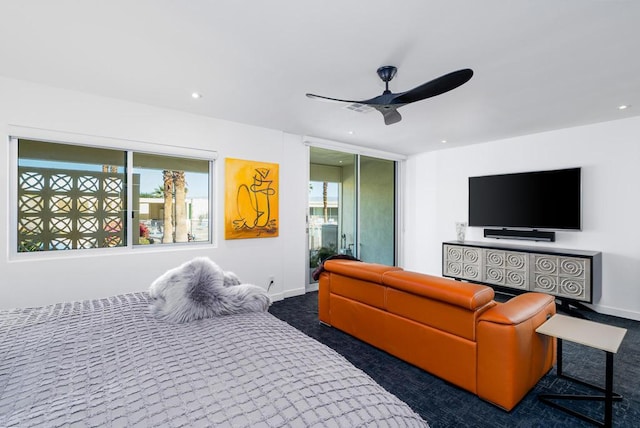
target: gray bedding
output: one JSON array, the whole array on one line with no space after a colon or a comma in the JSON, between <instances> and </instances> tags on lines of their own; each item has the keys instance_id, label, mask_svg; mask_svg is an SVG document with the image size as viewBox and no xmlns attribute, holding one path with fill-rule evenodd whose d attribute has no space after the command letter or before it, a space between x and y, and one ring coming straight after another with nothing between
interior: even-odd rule
<instances>
[{"instance_id":1,"label":"gray bedding","mask_svg":"<svg viewBox=\"0 0 640 428\"><path fill-rule=\"evenodd\" d=\"M298 426L356 427L360 426L423 427L428 425L404 403L388 392L334 351L267 313L258 313L224 316L183 324L170 324L153 318L148 311L147 293L132 293L106 299L67 303L37 308L0 311L0 427L107 426L204 427L218 426L249 427Z\"/></svg>"}]
</instances>

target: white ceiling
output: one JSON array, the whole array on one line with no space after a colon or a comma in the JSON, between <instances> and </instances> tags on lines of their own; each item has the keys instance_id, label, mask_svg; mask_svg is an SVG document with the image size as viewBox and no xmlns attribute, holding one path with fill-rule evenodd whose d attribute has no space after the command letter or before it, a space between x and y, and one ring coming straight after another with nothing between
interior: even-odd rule
<instances>
[{"instance_id":1,"label":"white ceiling","mask_svg":"<svg viewBox=\"0 0 640 428\"><path fill-rule=\"evenodd\" d=\"M268 1L208 0L3 0L0 4L0 75L280 130L404 154L410 154L640 115L640 0L403 0L394 2L378 0L272 0ZM403 121L386 127L379 112L359 113L345 109L344 105L307 99L305 92L345 99L366 99L381 94L384 88L375 71L380 65L396 65L399 71L389 87L394 92L405 91L449 72L470 67L476 73L468 83L448 93L400 108ZM202 99L191 99L193 90L202 93ZM619 104L631 104L627 110L617 110Z\"/></svg>"}]
</instances>

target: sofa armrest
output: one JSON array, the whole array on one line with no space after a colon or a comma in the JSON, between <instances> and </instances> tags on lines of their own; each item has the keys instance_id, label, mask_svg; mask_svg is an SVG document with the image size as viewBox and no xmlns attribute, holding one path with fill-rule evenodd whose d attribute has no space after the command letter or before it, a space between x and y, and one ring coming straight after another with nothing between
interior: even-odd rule
<instances>
[{"instance_id":1,"label":"sofa armrest","mask_svg":"<svg viewBox=\"0 0 640 428\"><path fill-rule=\"evenodd\" d=\"M519 295L512 298L507 302L498 304L490 310L485 312L479 317L479 321L484 321L502 324L518 324L530 319L540 312L549 310L549 303L554 302L554 298L546 294L532 292Z\"/></svg>"},{"instance_id":2,"label":"sofa armrest","mask_svg":"<svg viewBox=\"0 0 640 428\"><path fill-rule=\"evenodd\" d=\"M556 312L555 299L549 295L531 292L517 296L486 311L478 318L477 331L477 348L478 364L477 395L507 410L511 410L552 367L555 361L556 343L553 338L536 333L536 329Z\"/></svg>"}]
</instances>

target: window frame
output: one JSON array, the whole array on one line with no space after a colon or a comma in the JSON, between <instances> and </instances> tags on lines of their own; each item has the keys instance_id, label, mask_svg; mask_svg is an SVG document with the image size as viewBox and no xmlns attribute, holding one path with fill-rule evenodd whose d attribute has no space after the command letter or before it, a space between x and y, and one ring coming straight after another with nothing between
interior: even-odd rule
<instances>
[{"instance_id":1,"label":"window frame","mask_svg":"<svg viewBox=\"0 0 640 428\"><path fill-rule=\"evenodd\" d=\"M13 126L8 135L9 161L8 206L8 252L10 260L64 258L129 254L135 252L155 252L185 250L206 247L216 247L216 199L215 176L217 165L217 152L215 151L112 138L38 130ZM47 143L71 145L93 148L120 150L126 153L126 197L125 216L126 226L125 244L117 247L103 248L91 248L70 250L18 252L18 143L19 139L40 141ZM204 160L208 162L208 199L209 217L208 221L209 235L207 240L182 243L165 243L157 245L133 245L133 214L135 210L133 203L133 153L141 153Z\"/></svg>"}]
</instances>

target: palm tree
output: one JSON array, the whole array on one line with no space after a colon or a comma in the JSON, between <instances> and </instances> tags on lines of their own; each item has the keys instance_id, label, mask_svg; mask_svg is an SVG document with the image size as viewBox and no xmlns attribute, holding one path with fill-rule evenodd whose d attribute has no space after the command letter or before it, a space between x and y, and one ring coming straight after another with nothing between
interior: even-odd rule
<instances>
[{"instance_id":1,"label":"palm tree","mask_svg":"<svg viewBox=\"0 0 640 428\"><path fill-rule=\"evenodd\" d=\"M163 197L164 195L164 187L163 185L159 185L151 192L151 196L154 197Z\"/></svg>"},{"instance_id":2,"label":"palm tree","mask_svg":"<svg viewBox=\"0 0 640 428\"><path fill-rule=\"evenodd\" d=\"M186 190L185 171L173 171L173 177L175 188L175 209L176 219L175 217L176 224L175 228L176 232L176 242L188 242L188 234L186 212L185 208Z\"/></svg>"},{"instance_id":3,"label":"palm tree","mask_svg":"<svg viewBox=\"0 0 640 428\"><path fill-rule=\"evenodd\" d=\"M324 223L328 223L328 182L324 180L323 185L323 196L322 194L323 205Z\"/></svg>"},{"instance_id":4,"label":"palm tree","mask_svg":"<svg viewBox=\"0 0 640 428\"><path fill-rule=\"evenodd\" d=\"M164 193L164 189L163 184L159 185L154 189L150 192L140 192L140 197L143 198L159 198L163 197Z\"/></svg>"},{"instance_id":5,"label":"palm tree","mask_svg":"<svg viewBox=\"0 0 640 428\"><path fill-rule=\"evenodd\" d=\"M164 186L163 190L164 196L164 213L163 226L164 228L162 242L165 243L173 243L173 226L172 222L173 202L173 192L174 188L173 171L163 170L163 176Z\"/></svg>"}]
</instances>

